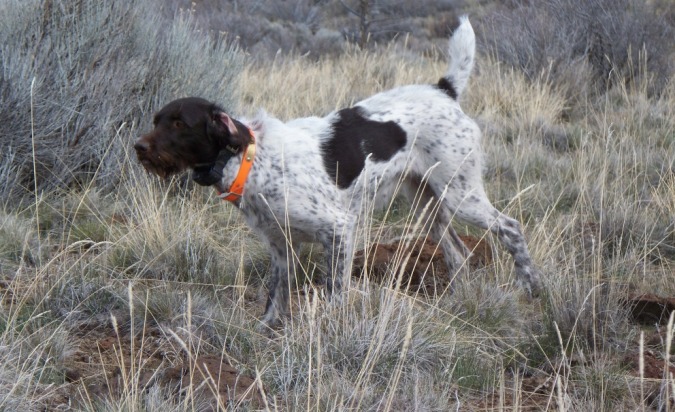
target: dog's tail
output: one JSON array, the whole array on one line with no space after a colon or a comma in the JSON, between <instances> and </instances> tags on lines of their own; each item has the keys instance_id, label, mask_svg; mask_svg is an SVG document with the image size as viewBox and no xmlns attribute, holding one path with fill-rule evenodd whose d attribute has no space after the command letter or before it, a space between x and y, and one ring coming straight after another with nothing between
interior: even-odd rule
<instances>
[{"instance_id":1,"label":"dog's tail","mask_svg":"<svg viewBox=\"0 0 675 412\"><path fill-rule=\"evenodd\" d=\"M460 17L460 24L453 33L449 41L448 51L449 57L449 68L445 75L438 83L438 87L443 90L454 99L458 99L467 84L474 63L475 47L475 34L467 16L465 15Z\"/></svg>"}]
</instances>

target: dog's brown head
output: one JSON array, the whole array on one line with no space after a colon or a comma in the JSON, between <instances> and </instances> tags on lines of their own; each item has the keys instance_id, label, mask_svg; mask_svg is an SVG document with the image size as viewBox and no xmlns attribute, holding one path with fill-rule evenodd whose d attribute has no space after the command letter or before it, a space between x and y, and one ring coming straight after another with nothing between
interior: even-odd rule
<instances>
[{"instance_id":1,"label":"dog's brown head","mask_svg":"<svg viewBox=\"0 0 675 412\"><path fill-rule=\"evenodd\" d=\"M231 118L217 105L201 98L190 97L174 100L163 107L154 117L154 129L138 139L134 146L139 160L146 170L163 178L190 168L214 164L220 152L226 150L237 152L250 142L251 138L246 126Z\"/></svg>"}]
</instances>

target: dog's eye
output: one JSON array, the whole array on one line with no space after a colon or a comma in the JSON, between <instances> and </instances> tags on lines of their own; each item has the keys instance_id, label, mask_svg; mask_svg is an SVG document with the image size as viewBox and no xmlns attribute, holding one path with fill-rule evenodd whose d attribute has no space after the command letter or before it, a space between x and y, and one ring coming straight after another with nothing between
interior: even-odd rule
<instances>
[{"instance_id":1,"label":"dog's eye","mask_svg":"<svg viewBox=\"0 0 675 412\"><path fill-rule=\"evenodd\" d=\"M179 129L183 128L185 125L185 123L183 121L179 120L174 120L173 123L173 127Z\"/></svg>"}]
</instances>

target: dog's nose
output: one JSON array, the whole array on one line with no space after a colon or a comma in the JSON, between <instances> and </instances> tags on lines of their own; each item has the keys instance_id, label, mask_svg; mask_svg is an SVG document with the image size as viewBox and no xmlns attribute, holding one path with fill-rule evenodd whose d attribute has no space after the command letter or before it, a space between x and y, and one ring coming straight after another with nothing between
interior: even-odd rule
<instances>
[{"instance_id":1,"label":"dog's nose","mask_svg":"<svg viewBox=\"0 0 675 412\"><path fill-rule=\"evenodd\" d=\"M141 140L138 140L134 145L134 149L139 153L144 153L148 151L149 149L149 145L145 142Z\"/></svg>"}]
</instances>

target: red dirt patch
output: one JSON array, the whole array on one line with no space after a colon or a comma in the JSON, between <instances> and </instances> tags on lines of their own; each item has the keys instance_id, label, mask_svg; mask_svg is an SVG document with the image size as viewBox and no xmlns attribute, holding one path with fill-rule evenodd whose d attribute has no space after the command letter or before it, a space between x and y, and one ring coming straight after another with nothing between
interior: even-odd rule
<instances>
[{"instance_id":1,"label":"red dirt patch","mask_svg":"<svg viewBox=\"0 0 675 412\"><path fill-rule=\"evenodd\" d=\"M158 386L179 397L190 391L216 405L225 406L247 401L253 406L263 406L263 399L255 380L250 376L243 374L220 355L204 354L192 357L185 353L173 338L166 334L157 326L147 327L143 335L133 338L127 333L119 337L110 324L103 327L84 328L75 334L77 349L65 363L71 365L64 371L71 398L77 403L81 392L87 393L85 398L102 399L121 396L134 388L144 391L154 386ZM54 406L54 400L50 403Z\"/></svg>"},{"instance_id":2,"label":"red dirt patch","mask_svg":"<svg viewBox=\"0 0 675 412\"><path fill-rule=\"evenodd\" d=\"M375 244L370 247L367 254L362 250L355 253L353 274L356 278L361 277L366 267L370 279L379 283L393 285L396 281L395 275L401 275L401 287L414 292L421 292L429 294L435 294L446 289L449 283L449 274L443 258L442 252L436 243L427 239L423 242L416 242L409 246L409 252L404 252L406 247L404 240L385 244ZM486 266L493 262L492 248L486 240L462 235L460 237L469 250L473 252L469 260L469 266L473 269ZM405 269L400 271L401 266L406 258Z\"/></svg>"},{"instance_id":3,"label":"red dirt patch","mask_svg":"<svg viewBox=\"0 0 675 412\"><path fill-rule=\"evenodd\" d=\"M644 377L648 379L663 379L666 366L671 376L675 376L675 365L669 362L668 363L660 356L650 350L646 350L643 354L644 370ZM639 368L640 362L640 353L632 353L624 357L623 363L631 369L631 373L635 376L640 376Z\"/></svg>"},{"instance_id":4,"label":"red dirt patch","mask_svg":"<svg viewBox=\"0 0 675 412\"><path fill-rule=\"evenodd\" d=\"M659 396L661 396L661 389L664 378L670 380L675 376L675 366L672 362L668 362L657 352L650 350L645 350L642 356L637 352L626 355L622 360L622 364L629 369L629 373L637 378L640 378L640 358L642 358L644 369L644 393L645 397L644 401L647 406L654 407L659 404ZM675 399L675 395L671 394L671 406Z\"/></svg>"},{"instance_id":5,"label":"red dirt patch","mask_svg":"<svg viewBox=\"0 0 675 412\"><path fill-rule=\"evenodd\" d=\"M183 391L191 387L199 387L206 383L208 388L207 393L217 393L225 405L247 399L252 401L257 405L262 405L262 400L254 379L241 373L219 356L207 355L198 357L189 365L184 364L167 369L164 374L164 382L175 385L176 389Z\"/></svg>"}]
</instances>

